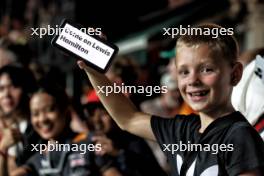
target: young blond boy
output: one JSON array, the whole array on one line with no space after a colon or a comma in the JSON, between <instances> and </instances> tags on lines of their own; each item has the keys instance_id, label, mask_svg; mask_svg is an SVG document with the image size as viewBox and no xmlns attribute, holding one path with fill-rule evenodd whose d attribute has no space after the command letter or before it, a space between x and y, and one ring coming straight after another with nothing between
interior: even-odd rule
<instances>
[{"instance_id":1,"label":"young blond boy","mask_svg":"<svg viewBox=\"0 0 264 176\"><path fill-rule=\"evenodd\" d=\"M187 35L179 37L176 47L177 52L176 57L177 78L179 89L183 98L199 115L178 115L173 119L165 119L140 112L135 107L123 94L111 94L107 96L101 93L98 96L112 117L122 129L139 136L157 141L166 155L171 165L172 171L172 175L177 176L191 175L212 176L220 175L227 176L243 175L252 176L258 176L263 175L264 161L264 144L260 137L240 113L235 111L231 103L231 96L232 88L240 81L242 74L242 65L236 60L238 56L238 46L236 41L233 36L227 35L219 35L216 39L209 35ZM111 86L110 81L103 75L86 66L84 62L80 61L78 63L80 68L85 70L94 88L98 91L98 86ZM222 28L216 25L211 24L198 26L202 29L209 28Z\"/></svg>"}]
</instances>

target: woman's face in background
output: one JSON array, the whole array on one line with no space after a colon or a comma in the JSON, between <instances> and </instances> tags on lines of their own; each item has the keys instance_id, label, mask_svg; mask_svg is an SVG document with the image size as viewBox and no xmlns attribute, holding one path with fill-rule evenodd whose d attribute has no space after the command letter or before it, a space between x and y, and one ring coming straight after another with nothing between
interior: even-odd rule
<instances>
[{"instance_id":1,"label":"woman's face in background","mask_svg":"<svg viewBox=\"0 0 264 176\"><path fill-rule=\"evenodd\" d=\"M14 86L11 79L9 75L4 73L0 77L0 107L2 111L5 115L9 114L15 111L19 104L21 100L22 94L22 88Z\"/></svg>"},{"instance_id":2,"label":"woman's face in background","mask_svg":"<svg viewBox=\"0 0 264 176\"><path fill-rule=\"evenodd\" d=\"M44 139L47 140L56 140L63 132L66 127L66 123L68 123L65 117L66 113L64 113L59 110L55 100L52 96L46 93L38 93L34 94L30 101L31 121L32 124L37 133Z\"/></svg>"},{"instance_id":3,"label":"woman's face in background","mask_svg":"<svg viewBox=\"0 0 264 176\"><path fill-rule=\"evenodd\" d=\"M109 132L112 128L112 120L110 116L109 115L106 110L99 108L98 108L94 111L94 115L90 118L92 118L92 123L94 126L95 130L97 130L105 133Z\"/></svg>"}]
</instances>

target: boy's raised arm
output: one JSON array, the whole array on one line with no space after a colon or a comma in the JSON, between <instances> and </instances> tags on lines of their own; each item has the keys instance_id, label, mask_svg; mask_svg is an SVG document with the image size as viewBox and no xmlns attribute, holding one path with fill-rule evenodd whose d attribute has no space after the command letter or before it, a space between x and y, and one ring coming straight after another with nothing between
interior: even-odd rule
<instances>
[{"instance_id":1,"label":"boy's raised arm","mask_svg":"<svg viewBox=\"0 0 264 176\"><path fill-rule=\"evenodd\" d=\"M79 67L85 71L92 85L97 92L100 99L106 109L112 118L113 118L120 128L138 136L149 139L155 140L154 134L153 134L150 123L151 115L138 111L137 109L131 101L121 93L114 93L112 92L107 95L98 90L103 86L112 86L112 84L105 75L98 72L89 67L82 61L78 61Z\"/></svg>"}]
</instances>

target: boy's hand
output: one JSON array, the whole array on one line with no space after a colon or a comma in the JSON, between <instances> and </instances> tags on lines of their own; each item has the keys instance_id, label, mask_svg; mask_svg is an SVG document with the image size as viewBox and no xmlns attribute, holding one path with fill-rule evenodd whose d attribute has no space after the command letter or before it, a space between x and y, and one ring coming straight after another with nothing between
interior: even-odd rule
<instances>
[{"instance_id":1,"label":"boy's hand","mask_svg":"<svg viewBox=\"0 0 264 176\"><path fill-rule=\"evenodd\" d=\"M85 70L86 73L91 72L97 72L95 70L87 66L83 60L78 60L77 63L80 69ZM105 36L102 32L101 35L99 37L102 39L107 40L106 34Z\"/></svg>"},{"instance_id":2,"label":"boy's hand","mask_svg":"<svg viewBox=\"0 0 264 176\"><path fill-rule=\"evenodd\" d=\"M85 61L79 60L78 59L77 64L79 67L81 69L85 71L86 71L87 67L87 65L83 62Z\"/></svg>"},{"instance_id":3,"label":"boy's hand","mask_svg":"<svg viewBox=\"0 0 264 176\"><path fill-rule=\"evenodd\" d=\"M85 62L82 60L78 60L77 63L80 69L84 70L88 76L89 73L96 74L101 74L92 68L87 66Z\"/></svg>"}]
</instances>

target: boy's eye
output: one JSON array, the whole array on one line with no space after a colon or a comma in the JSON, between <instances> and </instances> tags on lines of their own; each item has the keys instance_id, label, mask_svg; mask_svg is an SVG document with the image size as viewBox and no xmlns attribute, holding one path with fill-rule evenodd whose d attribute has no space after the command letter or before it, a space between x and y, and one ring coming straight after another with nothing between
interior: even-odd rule
<instances>
[{"instance_id":1,"label":"boy's eye","mask_svg":"<svg viewBox=\"0 0 264 176\"><path fill-rule=\"evenodd\" d=\"M179 70L178 74L181 76L185 76L190 72L187 70Z\"/></svg>"},{"instance_id":2,"label":"boy's eye","mask_svg":"<svg viewBox=\"0 0 264 176\"><path fill-rule=\"evenodd\" d=\"M214 69L209 67L205 67L201 69L201 72L204 73L210 73L214 71Z\"/></svg>"},{"instance_id":3,"label":"boy's eye","mask_svg":"<svg viewBox=\"0 0 264 176\"><path fill-rule=\"evenodd\" d=\"M31 116L34 117L38 116L38 112L37 111L33 111L32 113L31 111Z\"/></svg>"}]
</instances>

